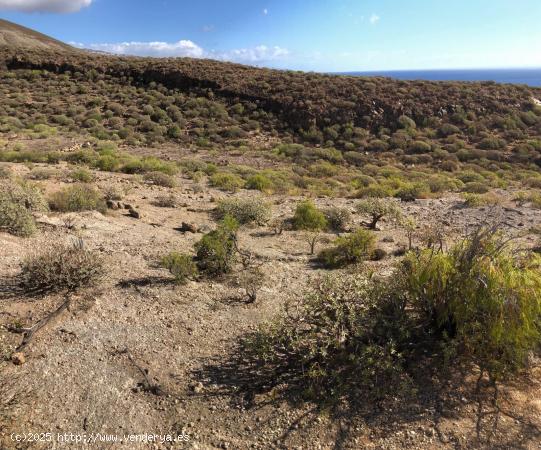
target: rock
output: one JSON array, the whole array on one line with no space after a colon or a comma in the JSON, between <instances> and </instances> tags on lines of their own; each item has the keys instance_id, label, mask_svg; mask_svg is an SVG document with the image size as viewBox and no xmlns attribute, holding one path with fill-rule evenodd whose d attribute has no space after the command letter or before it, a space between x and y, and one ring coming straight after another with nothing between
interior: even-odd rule
<instances>
[{"instance_id":1,"label":"rock","mask_svg":"<svg viewBox=\"0 0 541 450\"><path fill-rule=\"evenodd\" d=\"M127 203L123 204L123 208L125 209L129 209L127 210L133 209L133 206L129 204L125 204Z\"/></svg>"},{"instance_id":2,"label":"rock","mask_svg":"<svg viewBox=\"0 0 541 450\"><path fill-rule=\"evenodd\" d=\"M198 382L191 385L191 388L194 393L199 393L203 392L204 388L203 384L200 382Z\"/></svg>"},{"instance_id":3,"label":"rock","mask_svg":"<svg viewBox=\"0 0 541 450\"><path fill-rule=\"evenodd\" d=\"M111 200L107 200L106 202L108 209L117 210L118 208L118 204L115 202Z\"/></svg>"},{"instance_id":4,"label":"rock","mask_svg":"<svg viewBox=\"0 0 541 450\"><path fill-rule=\"evenodd\" d=\"M198 231L198 226L192 223L182 222L181 228L180 226L178 229L179 231L184 233L188 232L193 233L197 233Z\"/></svg>"},{"instance_id":5,"label":"rock","mask_svg":"<svg viewBox=\"0 0 541 450\"><path fill-rule=\"evenodd\" d=\"M11 359L14 365L23 365L26 361L24 354L20 352L17 352L12 355Z\"/></svg>"},{"instance_id":6,"label":"rock","mask_svg":"<svg viewBox=\"0 0 541 450\"><path fill-rule=\"evenodd\" d=\"M128 212L130 216L136 219L140 219L141 218L141 214L139 212L132 208L130 208Z\"/></svg>"}]
</instances>

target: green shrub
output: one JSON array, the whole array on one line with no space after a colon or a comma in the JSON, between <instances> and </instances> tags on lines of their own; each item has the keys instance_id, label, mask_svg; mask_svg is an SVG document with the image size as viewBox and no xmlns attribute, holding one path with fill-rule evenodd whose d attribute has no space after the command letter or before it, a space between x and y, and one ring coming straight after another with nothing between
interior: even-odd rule
<instances>
[{"instance_id":1,"label":"green shrub","mask_svg":"<svg viewBox=\"0 0 541 450\"><path fill-rule=\"evenodd\" d=\"M451 338L454 342L453 347L459 352L456 356L467 363L475 363L483 372L487 371L493 380L525 366L529 351L537 349L541 335L541 274L539 257L529 255L519 259L502 245L502 238L492 229L479 229L464 242L456 246L448 253L434 253L431 249L411 255L405 260L401 273L404 291L408 292L411 303L423 320L431 325L435 333L439 333L441 339Z\"/></svg>"},{"instance_id":2,"label":"green shrub","mask_svg":"<svg viewBox=\"0 0 541 450\"><path fill-rule=\"evenodd\" d=\"M92 181L93 181L94 177L92 173L87 170L83 168L78 168L80 169L73 170L70 174L70 178L76 181L84 183L88 183Z\"/></svg>"},{"instance_id":3,"label":"green shrub","mask_svg":"<svg viewBox=\"0 0 541 450\"><path fill-rule=\"evenodd\" d=\"M463 191L468 193L483 194L488 192L489 191L489 187L483 182L467 182L463 188Z\"/></svg>"},{"instance_id":4,"label":"green shrub","mask_svg":"<svg viewBox=\"0 0 541 450\"><path fill-rule=\"evenodd\" d=\"M406 202L410 202L420 198L427 197L429 189L424 183L409 183L404 185L399 189L398 189L394 196L402 201Z\"/></svg>"},{"instance_id":5,"label":"green shrub","mask_svg":"<svg viewBox=\"0 0 541 450\"><path fill-rule=\"evenodd\" d=\"M323 212L316 208L313 202L306 200L298 204L292 220L293 226L295 230L321 230L327 228L327 221Z\"/></svg>"},{"instance_id":6,"label":"green shrub","mask_svg":"<svg viewBox=\"0 0 541 450\"><path fill-rule=\"evenodd\" d=\"M467 207L476 207L487 206L498 205L502 203L502 199L496 195L491 193L482 194L468 193L463 194L464 200L464 205Z\"/></svg>"},{"instance_id":7,"label":"green shrub","mask_svg":"<svg viewBox=\"0 0 541 450\"><path fill-rule=\"evenodd\" d=\"M219 201L215 211L218 218L221 219L228 215L234 218L241 225L254 223L258 225L263 225L269 221L272 213L270 204L259 198L232 198Z\"/></svg>"},{"instance_id":8,"label":"green shrub","mask_svg":"<svg viewBox=\"0 0 541 450\"><path fill-rule=\"evenodd\" d=\"M388 219L399 219L401 216L401 211L396 201L386 199L372 198L361 200L356 206L357 211L362 214L369 215L371 218L371 222L367 225L372 230L376 229L378 222L385 217Z\"/></svg>"},{"instance_id":9,"label":"green shrub","mask_svg":"<svg viewBox=\"0 0 541 450\"><path fill-rule=\"evenodd\" d=\"M33 234L36 230L36 226L33 213L47 211L47 205L39 189L33 185L28 183L21 183L9 180L0 180L0 230L4 230L11 234L23 237L27 237Z\"/></svg>"},{"instance_id":10,"label":"green shrub","mask_svg":"<svg viewBox=\"0 0 541 450\"><path fill-rule=\"evenodd\" d=\"M176 186L176 182L174 178L166 173L160 172L148 172L143 177L146 182L159 186L165 187L172 188Z\"/></svg>"},{"instance_id":11,"label":"green shrub","mask_svg":"<svg viewBox=\"0 0 541 450\"><path fill-rule=\"evenodd\" d=\"M359 198L382 198L391 197L393 194L393 190L387 186L383 186L379 184L369 184L371 185L360 188L357 192L356 197Z\"/></svg>"},{"instance_id":12,"label":"green shrub","mask_svg":"<svg viewBox=\"0 0 541 450\"><path fill-rule=\"evenodd\" d=\"M22 265L21 274L22 284L26 291L31 293L52 291L56 292L65 290L72 291L94 284L104 276L105 270L102 258L95 252L85 249L81 240L72 245L57 244L25 259Z\"/></svg>"},{"instance_id":13,"label":"green shrub","mask_svg":"<svg viewBox=\"0 0 541 450\"><path fill-rule=\"evenodd\" d=\"M245 187L247 189L254 190L258 190L262 192L267 192L272 191L274 184L271 179L262 174L255 174L247 179Z\"/></svg>"},{"instance_id":14,"label":"green shrub","mask_svg":"<svg viewBox=\"0 0 541 450\"><path fill-rule=\"evenodd\" d=\"M198 274L198 269L193 257L191 255L181 254L176 252L172 252L161 260L161 266L167 269L175 277L175 281L179 284L185 284L190 279L196 278Z\"/></svg>"},{"instance_id":15,"label":"green shrub","mask_svg":"<svg viewBox=\"0 0 541 450\"><path fill-rule=\"evenodd\" d=\"M195 245L197 267L202 272L209 276L217 276L228 273L231 271L236 260L236 235L238 228L238 224L236 220L230 216L226 216L219 225L217 229L206 234Z\"/></svg>"},{"instance_id":16,"label":"green shrub","mask_svg":"<svg viewBox=\"0 0 541 450\"><path fill-rule=\"evenodd\" d=\"M318 258L326 267L333 268L338 268L353 264L360 263L372 257L375 244L375 237L373 233L367 230L360 229L351 234L343 237L336 238L333 248L325 249L319 253Z\"/></svg>"},{"instance_id":17,"label":"green shrub","mask_svg":"<svg viewBox=\"0 0 541 450\"><path fill-rule=\"evenodd\" d=\"M332 207L325 210L324 213L326 219L329 227L333 230L339 232L345 231L348 225L351 220L351 215L350 211L346 208L338 207Z\"/></svg>"},{"instance_id":18,"label":"green shrub","mask_svg":"<svg viewBox=\"0 0 541 450\"><path fill-rule=\"evenodd\" d=\"M101 194L92 186L85 184L74 184L76 185L69 186L60 191L58 191L51 195L49 199L49 205L52 210L62 212L73 212L95 210L104 213L107 209L105 202Z\"/></svg>"},{"instance_id":19,"label":"green shrub","mask_svg":"<svg viewBox=\"0 0 541 450\"><path fill-rule=\"evenodd\" d=\"M244 186L244 180L237 175L231 173L225 172L218 172L211 176L210 181L211 186L215 187L219 189L232 192L236 192L236 191Z\"/></svg>"}]
</instances>

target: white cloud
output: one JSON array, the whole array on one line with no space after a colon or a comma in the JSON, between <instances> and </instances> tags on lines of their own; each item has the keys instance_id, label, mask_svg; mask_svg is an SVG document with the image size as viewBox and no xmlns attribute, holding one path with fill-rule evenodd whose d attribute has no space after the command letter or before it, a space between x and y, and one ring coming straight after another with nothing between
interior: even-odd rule
<instances>
[{"instance_id":1,"label":"white cloud","mask_svg":"<svg viewBox=\"0 0 541 450\"><path fill-rule=\"evenodd\" d=\"M153 42L134 42L112 43L106 43L85 45L77 43L76 46L105 52L114 54L125 55L164 57L170 56L173 57L189 57L200 58L205 56L205 52L200 46L189 40L181 40L177 42L171 43L157 41Z\"/></svg>"},{"instance_id":2,"label":"white cloud","mask_svg":"<svg viewBox=\"0 0 541 450\"><path fill-rule=\"evenodd\" d=\"M369 20L372 25L375 25L380 19L380 15L379 17L376 13L372 14Z\"/></svg>"},{"instance_id":3,"label":"white cloud","mask_svg":"<svg viewBox=\"0 0 541 450\"><path fill-rule=\"evenodd\" d=\"M264 45L248 48L235 49L228 51L205 50L194 42L189 40L181 40L173 43L163 42L135 42L84 44L76 42L70 42L70 44L77 47L100 51L113 54L158 57L182 57L207 58L249 64L259 64L284 59L290 55L290 50L277 46L268 47Z\"/></svg>"},{"instance_id":4,"label":"white cloud","mask_svg":"<svg viewBox=\"0 0 541 450\"><path fill-rule=\"evenodd\" d=\"M251 64L255 64L273 61L286 58L290 55L289 50L278 46L268 47L264 45L260 45L252 48L236 49L212 56L222 60Z\"/></svg>"},{"instance_id":5,"label":"white cloud","mask_svg":"<svg viewBox=\"0 0 541 450\"><path fill-rule=\"evenodd\" d=\"M268 11L269 12L267 8L265 8L264 10L263 8L263 13L264 15L268 15Z\"/></svg>"},{"instance_id":6,"label":"white cloud","mask_svg":"<svg viewBox=\"0 0 541 450\"><path fill-rule=\"evenodd\" d=\"M0 10L12 10L26 12L43 12L66 13L76 12L85 7L87 7L91 4L93 0L0 0Z\"/></svg>"}]
</instances>

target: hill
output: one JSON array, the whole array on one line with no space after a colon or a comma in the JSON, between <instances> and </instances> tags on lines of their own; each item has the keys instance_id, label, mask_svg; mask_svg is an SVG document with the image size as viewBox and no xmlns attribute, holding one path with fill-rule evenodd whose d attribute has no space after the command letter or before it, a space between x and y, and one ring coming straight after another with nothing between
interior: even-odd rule
<instances>
[{"instance_id":1,"label":"hill","mask_svg":"<svg viewBox=\"0 0 541 450\"><path fill-rule=\"evenodd\" d=\"M43 34L33 30L5 20L0 19L0 47L5 47L17 51L21 49L25 49L43 51L43 50L66 51L76 51L76 49L62 42Z\"/></svg>"}]
</instances>

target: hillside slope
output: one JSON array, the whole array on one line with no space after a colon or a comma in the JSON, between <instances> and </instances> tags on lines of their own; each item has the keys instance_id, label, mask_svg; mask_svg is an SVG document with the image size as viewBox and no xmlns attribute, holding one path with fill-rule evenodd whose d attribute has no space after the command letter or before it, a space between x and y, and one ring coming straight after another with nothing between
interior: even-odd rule
<instances>
[{"instance_id":1,"label":"hillside slope","mask_svg":"<svg viewBox=\"0 0 541 450\"><path fill-rule=\"evenodd\" d=\"M62 42L41 33L5 20L0 19L0 47L6 47L13 50L27 49L30 50L43 50L66 51L71 52L76 51L76 49Z\"/></svg>"}]
</instances>

